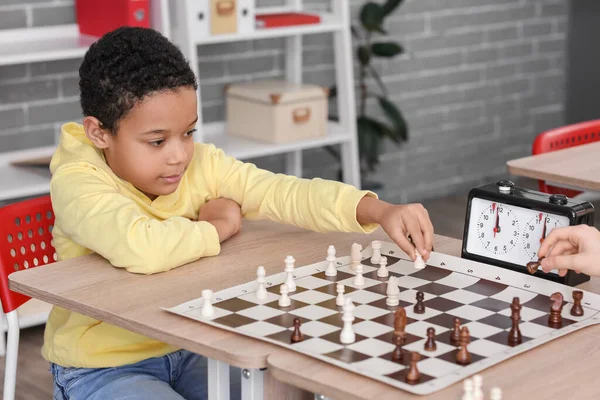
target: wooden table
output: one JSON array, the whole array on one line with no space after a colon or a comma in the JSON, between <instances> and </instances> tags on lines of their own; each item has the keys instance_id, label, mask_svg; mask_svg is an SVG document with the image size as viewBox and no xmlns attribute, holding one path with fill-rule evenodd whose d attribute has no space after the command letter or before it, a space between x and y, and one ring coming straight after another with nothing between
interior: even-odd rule
<instances>
[{"instance_id":1,"label":"wooden table","mask_svg":"<svg viewBox=\"0 0 600 400\"><path fill-rule=\"evenodd\" d=\"M264 265L267 274L282 272L284 256L292 254L299 266L322 260L327 246L333 244L340 254L348 254L353 241L366 246L374 239L389 240L381 229L370 235L333 233L319 234L266 222L245 222L241 233L223 244L221 255L200 260L164 273L148 276L132 274L113 267L101 257L92 255L14 273L9 276L11 289L149 336L241 368L268 368L264 378L264 398L293 400L312 397L311 392L339 399L414 399L420 397L262 341L242 336L180 317L164 311L159 307L170 307L199 296L203 288L218 290L255 279L257 265ZM561 338L502 363L483 372L484 385L498 384L506 394L504 398L526 398L525 394L533 394L542 398L563 394L578 398L575 394L590 393L597 389L590 377L600 368L600 328L592 327ZM434 244L436 251L454 255L460 255L460 240L436 236ZM462 385L456 384L428 398L458 398ZM600 292L599 279L582 285L584 289Z\"/></svg>"},{"instance_id":2,"label":"wooden table","mask_svg":"<svg viewBox=\"0 0 600 400\"><path fill-rule=\"evenodd\" d=\"M558 150L553 152L535 155L513 160L507 161L508 172L512 174L555 183L570 187L593 191L600 191L600 142L595 142L570 148Z\"/></svg>"}]
</instances>

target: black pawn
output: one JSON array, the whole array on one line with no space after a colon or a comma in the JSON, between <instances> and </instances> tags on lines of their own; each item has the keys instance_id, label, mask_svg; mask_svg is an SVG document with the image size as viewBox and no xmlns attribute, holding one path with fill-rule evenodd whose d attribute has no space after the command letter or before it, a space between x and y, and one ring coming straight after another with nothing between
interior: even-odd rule
<instances>
[{"instance_id":1,"label":"black pawn","mask_svg":"<svg viewBox=\"0 0 600 400\"><path fill-rule=\"evenodd\" d=\"M453 322L453 330L451 334L450 340L450 344L456 346L458 346L460 342L460 327L461 322L459 318L458 317L454 317Z\"/></svg>"},{"instance_id":2,"label":"black pawn","mask_svg":"<svg viewBox=\"0 0 600 400\"><path fill-rule=\"evenodd\" d=\"M424 350L429 351L434 351L438 348L437 347L434 337L435 339L435 328L431 327L427 329L427 339L424 346Z\"/></svg>"},{"instance_id":3,"label":"black pawn","mask_svg":"<svg viewBox=\"0 0 600 400\"><path fill-rule=\"evenodd\" d=\"M405 338L401 335L397 335L393 337L393 341L396 347L395 348L392 353L392 361L401 362L402 362L403 358L403 352L402 347L404 339Z\"/></svg>"},{"instance_id":4,"label":"black pawn","mask_svg":"<svg viewBox=\"0 0 600 400\"><path fill-rule=\"evenodd\" d=\"M424 300L424 293L420 291L418 291L416 295L416 299L417 301L415 305L414 306L413 310L415 314L424 314L425 312L425 307L423 302Z\"/></svg>"},{"instance_id":5,"label":"black pawn","mask_svg":"<svg viewBox=\"0 0 600 400\"><path fill-rule=\"evenodd\" d=\"M304 339L303 335L300 331L301 320L298 318L294 318L293 322L294 328L294 330L291 337L291 342L294 343L302 341Z\"/></svg>"}]
</instances>

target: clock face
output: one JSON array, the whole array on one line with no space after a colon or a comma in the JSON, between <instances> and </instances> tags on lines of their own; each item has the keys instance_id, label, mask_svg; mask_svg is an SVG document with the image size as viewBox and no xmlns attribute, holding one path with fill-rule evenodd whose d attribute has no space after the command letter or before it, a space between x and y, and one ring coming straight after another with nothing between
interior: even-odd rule
<instances>
[{"instance_id":1,"label":"clock face","mask_svg":"<svg viewBox=\"0 0 600 400\"><path fill-rule=\"evenodd\" d=\"M469 253L518 265L524 266L530 261L538 259L537 254L541 243L554 228L569 225L569 219L565 216L552 214L478 198L473 198L468 222L469 226L466 249Z\"/></svg>"}]
</instances>

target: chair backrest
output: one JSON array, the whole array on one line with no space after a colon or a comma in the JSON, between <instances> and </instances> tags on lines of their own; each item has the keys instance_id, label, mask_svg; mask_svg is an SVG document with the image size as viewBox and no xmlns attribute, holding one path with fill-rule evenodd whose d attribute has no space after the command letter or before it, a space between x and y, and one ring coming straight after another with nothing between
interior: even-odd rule
<instances>
[{"instance_id":1,"label":"chair backrest","mask_svg":"<svg viewBox=\"0 0 600 400\"><path fill-rule=\"evenodd\" d=\"M536 137L533 144L532 153L534 155L550 152L566 148L573 147L597 141L600 141L600 120L593 120L584 122L573 124L543 132ZM539 190L546 193L559 194L563 194L569 197L573 197L581 193L581 191L549 185L544 181L538 181Z\"/></svg>"},{"instance_id":2,"label":"chair backrest","mask_svg":"<svg viewBox=\"0 0 600 400\"><path fill-rule=\"evenodd\" d=\"M51 231L54 224L54 215L52 208L50 195L23 201L5 206L0 209L0 297L5 314L12 311L30 299L28 296L9 290L8 276L15 271L35 267L54 262L57 258L54 248L51 243L52 239Z\"/></svg>"}]
</instances>

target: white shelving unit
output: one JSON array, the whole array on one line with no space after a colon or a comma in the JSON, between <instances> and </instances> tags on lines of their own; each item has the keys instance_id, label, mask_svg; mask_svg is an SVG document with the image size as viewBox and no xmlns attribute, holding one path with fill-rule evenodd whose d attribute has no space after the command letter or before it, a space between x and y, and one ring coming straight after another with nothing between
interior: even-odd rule
<instances>
[{"instance_id":1,"label":"white shelving unit","mask_svg":"<svg viewBox=\"0 0 600 400\"><path fill-rule=\"evenodd\" d=\"M282 37L286 37L286 79L299 84L302 80L302 39L305 34L331 33L334 37L335 62L339 123L328 122L328 132L325 137L282 144L269 144L228 135L224 123L202 123L201 87L198 92L199 106L199 120L196 141L213 143L231 156L242 159L278 154L286 154L286 173L302 176L302 150L340 143L342 160L342 175L344 182L360 187L360 179L355 122L355 102L349 7L348 0L331 0L331 13L319 13L322 22L315 24L276 28L258 29L240 34L226 34L200 37L193 25L186 27L181 20L182 15L189 20L194 10L185 9L186 4L196 4L185 0L151 0L152 26L176 43L190 61L195 73L199 77L197 46L206 44ZM71 24L57 27L22 29L0 31L0 65L16 64L82 57L95 39L80 36L76 25ZM19 151L0 153L0 201L45 194L49 191L50 174L47 168L36 166L14 166L14 162L50 157L56 149L55 145ZM22 328L46 322L49 305L33 299L19 310ZM285 7L256 9L257 13L269 13L285 11L302 11L302 0L289 0ZM0 321L0 331L6 331L6 324ZM0 355L3 347L0 342Z\"/></svg>"}]
</instances>

